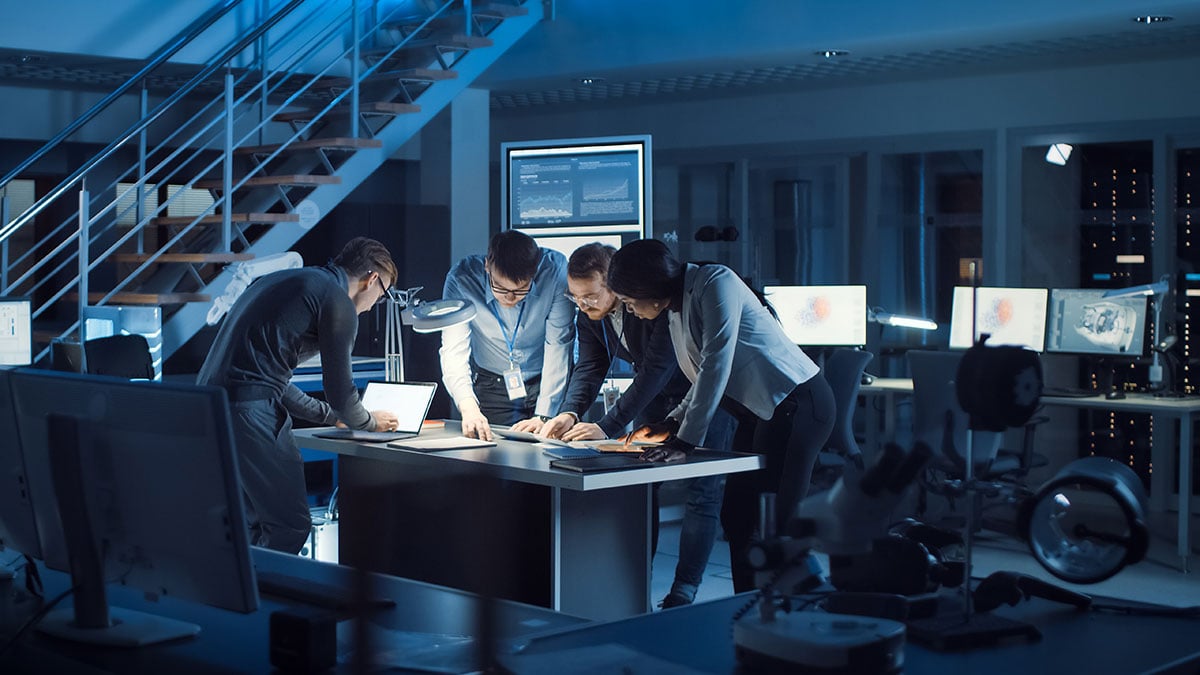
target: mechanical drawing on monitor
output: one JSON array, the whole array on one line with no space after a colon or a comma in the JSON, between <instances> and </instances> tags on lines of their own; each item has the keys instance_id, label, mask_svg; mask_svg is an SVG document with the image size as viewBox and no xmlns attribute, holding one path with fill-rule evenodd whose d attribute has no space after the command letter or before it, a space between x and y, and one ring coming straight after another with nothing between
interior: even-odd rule
<instances>
[{"instance_id":1,"label":"mechanical drawing on monitor","mask_svg":"<svg viewBox=\"0 0 1200 675\"><path fill-rule=\"evenodd\" d=\"M1050 310L1047 341L1047 351L1087 354L1126 354L1139 355L1143 354L1147 302L1144 296L1120 298L1103 298L1104 291L1099 289L1052 289L1050 296Z\"/></svg>"}]
</instances>

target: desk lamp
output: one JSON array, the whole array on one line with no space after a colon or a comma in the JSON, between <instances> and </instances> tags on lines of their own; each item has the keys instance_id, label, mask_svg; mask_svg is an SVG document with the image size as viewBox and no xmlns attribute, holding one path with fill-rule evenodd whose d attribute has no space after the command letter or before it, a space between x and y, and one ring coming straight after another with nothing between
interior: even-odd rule
<instances>
[{"instance_id":1,"label":"desk lamp","mask_svg":"<svg viewBox=\"0 0 1200 675\"><path fill-rule=\"evenodd\" d=\"M1139 296L1148 296L1151 300L1154 318L1154 338L1156 345L1163 342L1161 321L1162 303L1157 297L1167 295L1170 291L1170 275L1163 275L1158 282L1105 291L1103 298L1119 298ZM1148 382L1156 389L1163 379L1163 369L1159 359L1160 349L1154 348L1152 352L1152 361L1148 373Z\"/></svg>"},{"instance_id":2,"label":"desk lamp","mask_svg":"<svg viewBox=\"0 0 1200 675\"><path fill-rule=\"evenodd\" d=\"M402 339L401 333L402 325L412 325L415 332L422 333L436 332L468 322L476 315L476 309L473 303L459 299L444 299L425 303L416 297L423 287L417 287L404 290L388 289L386 306L387 318L385 340L385 379L391 382L405 382Z\"/></svg>"},{"instance_id":3,"label":"desk lamp","mask_svg":"<svg viewBox=\"0 0 1200 675\"><path fill-rule=\"evenodd\" d=\"M937 330L938 324L931 320L920 317L896 314L886 312L880 307L868 308L868 320L884 326L895 326L922 330L927 331Z\"/></svg>"}]
</instances>

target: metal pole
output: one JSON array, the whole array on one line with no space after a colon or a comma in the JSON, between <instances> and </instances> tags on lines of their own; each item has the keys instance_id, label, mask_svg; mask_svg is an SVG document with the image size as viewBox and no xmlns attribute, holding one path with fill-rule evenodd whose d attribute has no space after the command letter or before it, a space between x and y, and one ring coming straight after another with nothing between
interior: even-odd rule
<instances>
[{"instance_id":1,"label":"metal pole","mask_svg":"<svg viewBox=\"0 0 1200 675\"><path fill-rule=\"evenodd\" d=\"M472 7L472 0L464 0L465 30L464 35L468 37L472 34L472 18L473 14Z\"/></svg>"},{"instance_id":2,"label":"metal pole","mask_svg":"<svg viewBox=\"0 0 1200 675\"><path fill-rule=\"evenodd\" d=\"M360 74L361 60L360 56L361 30L361 20L358 10L358 0L352 0L351 4L352 38L351 73L350 120L350 138L358 138L359 134L360 88Z\"/></svg>"},{"instance_id":3,"label":"metal pole","mask_svg":"<svg viewBox=\"0 0 1200 675\"><path fill-rule=\"evenodd\" d=\"M86 186L86 178L81 183L81 189L79 193L79 229L78 233L79 241L78 247L79 293L78 317L80 352L80 371L87 373L86 350L82 348L86 340L85 328L86 324L85 316L88 303L88 278L90 229L89 222L90 218L89 207L90 198Z\"/></svg>"},{"instance_id":4,"label":"metal pole","mask_svg":"<svg viewBox=\"0 0 1200 675\"><path fill-rule=\"evenodd\" d=\"M402 306L389 294L386 304L385 351L385 380L391 382L404 382L405 378L403 358L402 337Z\"/></svg>"},{"instance_id":5,"label":"metal pole","mask_svg":"<svg viewBox=\"0 0 1200 675\"><path fill-rule=\"evenodd\" d=\"M138 144L138 177L136 186L135 221L138 228L136 237L138 253L145 253L144 240L145 228L142 222L146 214L144 205L145 199L146 162L147 154L147 130L144 126L139 133ZM148 112L148 93L145 81L143 79L140 95L140 102L139 119L144 119Z\"/></svg>"},{"instance_id":6,"label":"metal pole","mask_svg":"<svg viewBox=\"0 0 1200 675\"><path fill-rule=\"evenodd\" d=\"M233 173L233 153L234 123L233 113L234 99L234 78L231 71L227 69L225 77L225 121L223 181L224 189L222 213L222 252L231 252L231 219L233 199L232 193Z\"/></svg>"},{"instance_id":7,"label":"metal pole","mask_svg":"<svg viewBox=\"0 0 1200 675\"><path fill-rule=\"evenodd\" d=\"M6 237L0 244L0 275L0 293L7 293L8 289L9 263L9 241ZM5 193L0 199L0 230L8 224L9 216L9 199L6 188Z\"/></svg>"}]
</instances>

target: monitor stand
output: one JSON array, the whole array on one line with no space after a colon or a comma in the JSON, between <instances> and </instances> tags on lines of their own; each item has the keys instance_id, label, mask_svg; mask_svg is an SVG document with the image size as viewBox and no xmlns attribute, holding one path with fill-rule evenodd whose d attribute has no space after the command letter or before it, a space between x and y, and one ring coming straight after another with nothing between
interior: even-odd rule
<instances>
[{"instance_id":1,"label":"monitor stand","mask_svg":"<svg viewBox=\"0 0 1200 675\"><path fill-rule=\"evenodd\" d=\"M89 511L82 465L81 433L85 424L73 416L53 414L47 417L49 449L52 477L68 555L74 600L73 608L53 611L37 626L40 631L56 637L88 644L134 647L194 636L201 631L197 625L135 611L110 608L107 601L104 573L104 562Z\"/></svg>"}]
</instances>

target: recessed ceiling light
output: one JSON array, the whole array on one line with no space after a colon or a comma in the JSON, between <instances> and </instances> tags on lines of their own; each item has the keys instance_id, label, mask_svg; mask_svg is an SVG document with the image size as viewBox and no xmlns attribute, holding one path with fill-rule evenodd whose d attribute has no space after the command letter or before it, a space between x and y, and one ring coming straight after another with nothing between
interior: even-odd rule
<instances>
[{"instance_id":1,"label":"recessed ceiling light","mask_svg":"<svg viewBox=\"0 0 1200 675\"><path fill-rule=\"evenodd\" d=\"M1170 21L1174 19L1174 17L1165 15L1141 15L1133 18L1133 20L1139 23L1146 24L1146 25Z\"/></svg>"},{"instance_id":2,"label":"recessed ceiling light","mask_svg":"<svg viewBox=\"0 0 1200 675\"><path fill-rule=\"evenodd\" d=\"M845 50L840 50L833 49L829 50L818 50L814 52L814 55L826 58L833 58L847 55L850 53Z\"/></svg>"},{"instance_id":3,"label":"recessed ceiling light","mask_svg":"<svg viewBox=\"0 0 1200 675\"><path fill-rule=\"evenodd\" d=\"M599 77L583 77L578 79L578 82L583 85L593 85L602 84L605 80L605 78Z\"/></svg>"}]
</instances>

